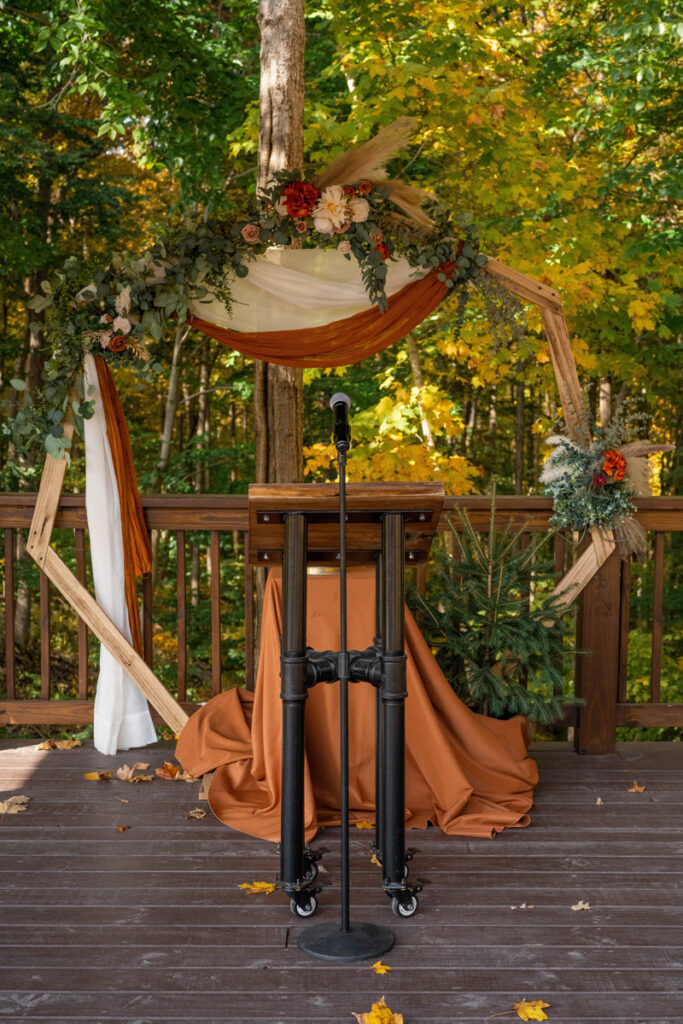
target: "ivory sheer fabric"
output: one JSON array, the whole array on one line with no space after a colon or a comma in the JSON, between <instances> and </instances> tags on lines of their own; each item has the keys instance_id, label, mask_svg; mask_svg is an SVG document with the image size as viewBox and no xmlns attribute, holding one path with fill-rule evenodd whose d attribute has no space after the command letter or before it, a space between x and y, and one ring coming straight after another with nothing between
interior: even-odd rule
<instances>
[{"instance_id":1,"label":"ivory sheer fabric","mask_svg":"<svg viewBox=\"0 0 683 1024\"><path fill-rule=\"evenodd\" d=\"M191 312L202 320L240 332L259 332L285 330L304 330L347 318L371 307L355 259L348 260L337 250L294 250L273 248L248 264L248 276L231 280L232 307L229 311L218 299L191 303ZM386 292L389 297L424 275L403 259L387 262Z\"/></svg>"},{"instance_id":2,"label":"ivory sheer fabric","mask_svg":"<svg viewBox=\"0 0 683 1024\"><path fill-rule=\"evenodd\" d=\"M505 828L527 825L538 775L536 764L527 754L527 722L519 715L505 722L475 714L460 701L441 672L410 613L406 610L407 696L406 703L406 826L421 829L431 822L448 834L491 838ZM280 840L281 751L280 648L282 601L280 572L272 569L266 586L257 684L254 695L238 689L219 694L193 715L178 739L176 754L183 767L195 776L214 770L209 790L210 807L221 821L237 830L272 841ZM313 686L306 701L304 800L305 836L310 841L319 827L339 824L339 683ZM350 686L349 707L351 820L371 817L374 811L375 690L367 683ZM307 643L318 650L339 650L339 575L321 575L308 577ZM350 571L348 578L348 648L363 650L372 643L375 617L373 569Z\"/></svg>"},{"instance_id":3,"label":"ivory sheer fabric","mask_svg":"<svg viewBox=\"0 0 683 1024\"><path fill-rule=\"evenodd\" d=\"M108 438L103 403L93 356L87 355L85 361L86 386L94 388L94 417L84 421L84 433L86 460L86 505L94 586L97 602L130 642L131 636L125 592L124 562L119 492ZM128 749L156 742L156 733L145 697L106 648L100 645L100 667L94 708L94 746L104 754L114 754L119 749Z\"/></svg>"}]
</instances>

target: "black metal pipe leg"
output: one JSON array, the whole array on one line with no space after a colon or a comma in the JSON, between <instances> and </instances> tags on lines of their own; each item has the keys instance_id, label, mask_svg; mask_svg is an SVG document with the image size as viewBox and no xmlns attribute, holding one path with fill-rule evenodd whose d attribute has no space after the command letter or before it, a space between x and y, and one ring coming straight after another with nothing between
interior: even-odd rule
<instances>
[{"instance_id":1,"label":"black metal pipe leg","mask_svg":"<svg viewBox=\"0 0 683 1024\"><path fill-rule=\"evenodd\" d=\"M305 704L307 693L305 674L306 658L306 569L307 523L305 514L294 513L287 516L285 522L285 546L283 554L283 583L282 587L283 623L281 650L282 748L280 883L286 892L291 893L297 889L304 875L304 748Z\"/></svg>"},{"instance_id":2,"label":"black metal pipe leg","mask_svg":"<svg viewBox=\"0 0 683 1024\"><path fill-rule=\"evenodd\" d=\"M384 819L383 834L384 856L383 860L385 885L390 891L403 887L405 874L405 778L404 755L406 677L406 660L404 650L404 617L403 598L404 546L403 517L398 513L386 513L382 520L382 555L384 608L383 621L383 648L382 657L384 678L381 697L383 706L385 767L384 776Z\"/></svg>"}]
</instances>

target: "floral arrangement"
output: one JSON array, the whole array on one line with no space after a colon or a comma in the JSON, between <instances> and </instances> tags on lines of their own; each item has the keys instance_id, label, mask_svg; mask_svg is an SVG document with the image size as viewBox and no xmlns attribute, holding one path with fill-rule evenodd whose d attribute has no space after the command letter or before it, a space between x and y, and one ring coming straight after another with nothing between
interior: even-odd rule
<instances>
[{"instance_id":1,"label":"floral arrangement","mask_svg":"<svg viewBox=\"0 0 683 1024\"><path fill-rule=\"evenodd\" d=\"M466 296L465 284L479 275L487 259L478 250L478 238L469 213L455 219L431 197L430 216L422 208L426 194L399 181L387 181L382 170L385 162L404 141L411 124L403 118L359 148L343 155L313 181L305 181L298 172L280 172L258 196L250 211L232 221L189 222L172 235L156 243L142 258L117 257L104 269L69 260L55 282L42 282L43 293L29 304L35 311L46 311L50 358L46 365L43 390L34 403L27 397L10 426L16 448L22 453L37 445L59 458L71 447L61 424L70 401L77 431L92 411L82 380L82 362L86 352L102 352L108 360L133 363L147 373L161 369L150 359L147 338L160 340L168 323L185 324L190 304L217 298L230 309L232 279L248 276L250 262L274 245L335 249L347 259L356 259L370 301L382 311L387 310L386 282L388 261L397 256L405 257L418 274L434 269L449 289L457 287L461 315ZM11 385L25 391L24 382L14 380Z\"/></svg>"},{"instance_id":2,"label":"floral arrangement","mask_svg":"<svg viewBox=\"0 0 683 1024\"><path fill-rule=\"evenodd\" d=\"M644 553L646 541L644 529L632 518L636 508L633 500L637 494L650 494L648 454L672 449L672 445L654 445L647 441L623 442L625 430L624 420L617 414L607 432L599 434L588 446L563 435L552 435L547 442L555 447L546 462L540 478L545 490L554 500L552 522L558 527L584 532L595 526L613 531L616 539L622 544L622 555Z\"/></svg>"}]
</instances>

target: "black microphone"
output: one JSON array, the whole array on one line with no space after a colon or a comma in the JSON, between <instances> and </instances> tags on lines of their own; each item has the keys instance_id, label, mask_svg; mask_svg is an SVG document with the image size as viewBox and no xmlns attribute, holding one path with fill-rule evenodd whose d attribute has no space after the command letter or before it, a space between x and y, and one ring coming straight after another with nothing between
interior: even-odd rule
<instances>
[{"instance_id":1,"label":"black microphone","mask_svg":"<svg viewBox=\"0 0 683 1024\"><path fill-rule=\"evenodd\" d=\"M350 447L351 435L348 420L348 410L351 404L350 398L345 393L335 393L330 400L330 407L334 413L334 442L338 452L346 452Z\"/></svg>"}]
</instances>

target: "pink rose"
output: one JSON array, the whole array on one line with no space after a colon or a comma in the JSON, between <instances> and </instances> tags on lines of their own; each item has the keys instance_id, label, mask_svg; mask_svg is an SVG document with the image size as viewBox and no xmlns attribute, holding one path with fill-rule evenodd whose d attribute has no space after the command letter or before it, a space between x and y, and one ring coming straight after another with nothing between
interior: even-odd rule
<instances>
[{"instance_id":1,"label":"pink rose","mask_svg":"<svg viewBox=\"0 0 683 1024\"><path fill-rule=\"evenodd\" d=\"M345 255L351 252L351 243L348 239L344 239L338 244L337 249L341 254Z\"/></svg>"},{"instance_id":2,"label":"pink rose","mask_svg":"<svg viewBox=\"0 0 683 1024\"><path fill-rule=\"evenodd\" d=\"M383 241L383 234L380 232L370 232L370 238L374 245L377 246Z\"/></svg>"},{"instance_id":3,"label":"pink rose","mask_svg":"<svg viewBox=\"0 0 683 1024\"><path fill-rule=\"evenodd\" d=\"M125 335L129 334L132 326L127 317L119 316L113 320L113 327L116 332L121 332Z\"/></svg>"},{"instance_id":4,"label":"pink rose","mask_svg":"<svg viewBox=\"0 0 683 1024\"><path fill-rule=\"evenodd\" d=\"M306 221L298 220L295 225L297 233L304 234L307 230L307 226L305 222Z\"/></svg>"},{"instance_id":5,"label":"pink rose","mask_svg":"<svg viewBox=\"0 0 683 1024\"><path fill-rule=\"evenodd\" d=\"M351 225L351 221L346 221L335 229L337 233L344 233L348 230Z\"/></svg>"},{"instance_id":6,"label":"pink rose","mask_svg":"<svg viewBox=\"0 0 683 1024\"><path fill-rule=\"evenodd\" d=\"M258 225L251 223L247 223L241 230L241 234L245 241L249 243L253 243L259 241L260 235L260 228Z\"/></svg>"}]
</instances>

